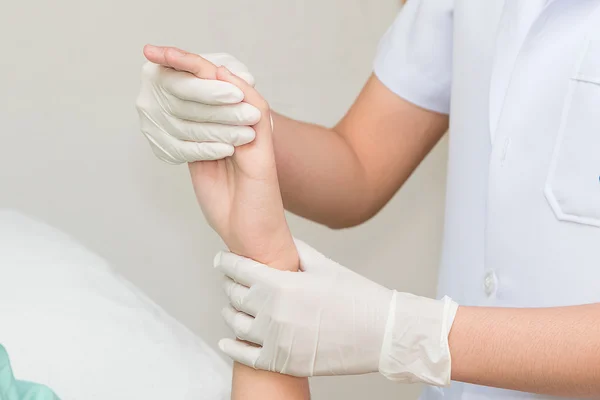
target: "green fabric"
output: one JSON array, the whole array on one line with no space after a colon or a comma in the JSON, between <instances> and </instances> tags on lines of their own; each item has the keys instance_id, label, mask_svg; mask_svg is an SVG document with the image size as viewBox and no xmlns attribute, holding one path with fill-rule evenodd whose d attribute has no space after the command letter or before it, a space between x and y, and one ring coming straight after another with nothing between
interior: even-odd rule
<instances>
[{"instance_id":1,"label":"green fabric","mask_svg":"<svg viewBox=\"0 0 600 400\"><path fill-rule=\"evenodd\" d=\"M0 400L59 400L52 390L45 386L30 382L16 380L13 374L8 355L5 348L0 344Z\"/></svg>"}]
</instances>

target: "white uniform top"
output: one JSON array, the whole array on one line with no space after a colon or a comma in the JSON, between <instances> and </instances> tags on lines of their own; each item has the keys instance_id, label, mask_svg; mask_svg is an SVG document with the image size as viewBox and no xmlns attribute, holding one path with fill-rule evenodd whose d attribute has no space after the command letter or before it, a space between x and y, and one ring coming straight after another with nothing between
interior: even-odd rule
<instances>
[{"instance_id":1,"label":"white uniform top","mask_svg":"<svg viewBox=\"0 0 600 400\"><path fill-rule=\"evenodd\" d=\"M384 84L400 96L421 107L450 115L450 138L445 232L438 295L448 295L463 305L518 307L546 307L600 302L600 0L409 0L381 42L375 65L375 73ZM547 397L455 383L448 389L427 388L424 394L425 399L542 399Z\"/></svg>"}]
</instances>

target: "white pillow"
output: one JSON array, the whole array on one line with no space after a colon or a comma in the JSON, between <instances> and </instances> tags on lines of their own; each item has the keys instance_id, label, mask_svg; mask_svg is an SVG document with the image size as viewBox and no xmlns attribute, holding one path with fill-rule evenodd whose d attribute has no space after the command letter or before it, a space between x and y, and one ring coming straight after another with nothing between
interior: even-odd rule
<instances>
[{"instance_id":1,"label":"white pillow","mask_svg":"<svg viewBox=\"0 0 600 400\"><path fill-rule=\"evenodd\" d=\"M65 235L45 225L11 211L0 211L0 343L6 347L17 378L45 384L52 388L62 400L152 400L225 399L230 397L231 370L229 365L201 340L150 300L138 289L115 273L104 261Z\"/></svg>"}]
</instances>

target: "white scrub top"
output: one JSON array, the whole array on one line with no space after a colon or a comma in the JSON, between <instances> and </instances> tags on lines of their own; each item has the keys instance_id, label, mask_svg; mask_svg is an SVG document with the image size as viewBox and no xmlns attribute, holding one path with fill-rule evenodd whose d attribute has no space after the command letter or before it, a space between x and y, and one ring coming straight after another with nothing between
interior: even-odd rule
<instances>
[{"instance_id":1,"label":"white scrub top","mask_svg":"<svg viewBox=\"0 0 600 400\"><path fill-rule=\"evenodd\" d=\"M381 42L374 70L378 78L396 94L421 107L450 115L448 181L443 254L440 269L439 296L448 295L463 305L511 307L548 307L600 302L600 0L409 0ZM544 399L548 397L453 382L449 389L427 388L423 396L426 400Z\"/></svg>"}]
</instances>

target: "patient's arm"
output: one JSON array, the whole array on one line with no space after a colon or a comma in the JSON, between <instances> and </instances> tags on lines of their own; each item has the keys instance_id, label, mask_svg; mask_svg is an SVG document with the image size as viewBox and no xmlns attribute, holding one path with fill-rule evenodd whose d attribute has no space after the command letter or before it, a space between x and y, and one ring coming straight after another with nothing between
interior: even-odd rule
<instances>
[{"instance_id":1,"label":"patient's arm","mask_svg":"<svg viewBox=\"0 0 600 400\"><path fill-rule=\"evenodd\" d=\"M235 173L229 176L233 179L234 200L229 218L229 231L224 239L231 251L257 260L279 269L297 270L299 264L297 252L286 221L277 178L271 134L270 110L267 104L257 92L242 80L233 76L223 69L218 69L217 78L236 84L245 92L245 101L259 108L263 117L255 127L257 137L252 143L238 148L231 160ZM262 371L257 371L237 363L234 368L232 395L233 400L272 399L309 399L308 380ZM198 179L196 167L202 169L202 165L192 165L191 170L195 183ZM194 184L199 190L203 186Z\"/></svg>"},{"instance_id":2,"label":"patient's arm","mask_svg":"<svg viewBox=\"0 0 600 400\"><path fill-rule=\"evenodd\" d=\"M244 101L258 108L263 118L255 125L256 139L251 143L237 148L233 156L223 160L197 162L189 165L197 199L210 225L219 234L231 251L279 269L297 270L299 261L295 246L286 221L278 182L271 136L272 132L269 107L256 90L223 68L218 69L208 61L194 54L180 53L174 49L164 49L157 54L145 54L150 61L191 73L202 79L218 79L229 82L239 87L245 94ZM309 399L308 380L256 370L237 364L234 366L232 399L237 400L282 400Z\"/></svg>"},{"instance_id":3,"label":"patient's arm","mask_svg":"<svg viewBox=\"0 0 600 400\"><path fill-rule=\"evenodd\" d=\"M298 378L285 375L281 375L270 372L255 370L241 364L236 363L234 367L232 393L232 400L270 400L295 399L302 400L310 398L308 380L304 378ZM273 260L270 265L272 266L276 265L281 269L289 269L288 259L297 259L297 254L292 242L292 247L284 251L288 254L280 254L273 257L266 257ZM252 251L229 249L236 253L260 260L261 256L252 256Z\"/></svg>"}]
</instances>

